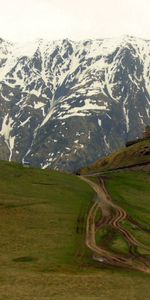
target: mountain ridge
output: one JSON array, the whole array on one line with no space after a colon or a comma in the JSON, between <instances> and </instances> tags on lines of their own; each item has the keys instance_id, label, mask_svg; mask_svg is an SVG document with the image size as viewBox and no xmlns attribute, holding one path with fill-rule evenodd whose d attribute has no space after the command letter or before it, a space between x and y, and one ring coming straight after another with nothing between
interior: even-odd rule
<instances>
[{"instance_id":1,"label":"mountain ridge","mask_svg":"<svg viewBox=\"0 0 150 300\"><path fill-rule=\"evenodd\" d=\"M1 126L0 137L0 159L4 159L20 161L27 160L32 164L44 168L48 167L56 169L74 170L90 163L99 157L110 153L120 147L128 140L132 138L140 137L145 125L149 123L150 109L150 41L135 38L130 36L126 36L119 39L91 40L76 42L67 39L51 42L40 40L21 47L0 39L0 122Z\"/></svg>"},{"instance_id":2,"label":"mountain ridge","mask_svg":"<svg viewBox=\"0 0 150 300\"><path fill-rule=\"evenodd\" d=\"M130 146L120 149L110 155L100 159L96 161L90 165L78 171L80 173L84 175L89 174L102 172L117 171L121 171L144 170L149 171L150 169L150 137L148 137L136 141L132 141Z\"/></svg>"}]
</instances>

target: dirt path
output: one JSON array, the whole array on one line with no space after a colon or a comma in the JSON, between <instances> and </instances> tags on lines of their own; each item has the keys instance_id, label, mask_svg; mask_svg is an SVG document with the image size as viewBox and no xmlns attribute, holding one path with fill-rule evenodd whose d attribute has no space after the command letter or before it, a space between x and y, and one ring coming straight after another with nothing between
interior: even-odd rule
<instances>
[{"instance_id":1,"label":"dirt path","mask_svg":"<svg viewBox=\"0 0 150 300\"><path fill-rule=\"evenodd\" d=\"M86 243L87 247L93 251L93 259L103 263L137 269L146 273L150 273L150 266L146 260L141 257L136 258L135 255L128 257L121 255L113 253L110 251L103 248L96 244L96 232L102 228L103 226L108 225L117 230L124 238L127 242L130 249L135 249L141 245L126 229L121 226L120 222L128 217L126 212L120 207L113 202L105 187L103 179L101 177L98 184L82 176L79 177L85 181L94 189L97 194L98 198L93 205L90 210L87 218L86 233ZM99 209L102 213L102 219L98 222L96 222L96 216Z\"/></svg>"}]
</instances>

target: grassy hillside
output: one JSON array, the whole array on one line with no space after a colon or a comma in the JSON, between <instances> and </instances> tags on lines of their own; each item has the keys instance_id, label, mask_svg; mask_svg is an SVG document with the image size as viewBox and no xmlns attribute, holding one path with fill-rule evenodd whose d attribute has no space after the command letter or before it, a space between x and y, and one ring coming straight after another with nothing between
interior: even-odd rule
<instances>
[{"instance_id":1,"label":"grassy hillside","mask_svg":"<svg viewBox=\"0 0 150 300\"><path fill-rule=\"evenodd\" d=\"M120 206L124 208L132 218L138 220L136 221L140 222L147 227L150 227L150 172L136 171L133 172L117 173L115 173L107 174L107 179L106 181L107 187L111 194L114 202L115 202Z\"/></svg>"},{"instance_id":2,"label":"grassy hillside","mask_svg":"<svg viewBox=\"0 0 150 300\"><path fill-rule=\"evenodd\" d=\"M0 300L25 300L29 299L38 300L65 300L95 300L99 299L104 300L113 299L111 300L129 299L148 300L149 280L149 275L142 273L132 271L99 266L97 263L92 261L91 253L85 248L85 227L87 211L94 195L93 190L84 182L74 176L61 173L29 168L27 169L14 163L0 162L0 231L1 235L0 242Z\"/></svg>"},{"instance_id":3,"label":"grassy hillside","mask_svg":"<svg viewBox=\"0 0 150 300\"><path fill-rule=\"evenodd\" d=\"M56 172L51 172L34 169L27 169L19 165L0 162L0 213L1 217L0 228L1 235L0 246L2 257L1 263L11 265L12 267L36 269L38 271L64 270L72 267L80 267L78 256L84 255L84 227L86 214L94 193L89 186L82 182L76 177Z\"/></svg>"},{"instance_id":4,"label":"grassy hillside","mask_svg":"<svg viewBox=\"0 0 150 300\"><path fill-rule=\"evenodd\" d=\"M131 232L134 237L144 245L149 247L145 250L139 247L138 252L146 254L150 259L150 172L135 171L137 172L113 173L107 174L106 179L107 188L112 197L114 203L118 204L121 207L128 213L129 219L124 221L122 225ZM126 246L122 243L118 244L117 251L121 246L125 252ZM116 243L115 236L113 241L111 241L112 245Z\"/></svg>"},{"instance_id":5,"label":"grassy hillside","mask_svg":"<svg viewBox=\"0 0 150 300\"><path fill-rule=\"evenodd\" d=\"M81 170L81 174L93 173L95 172L112 170L118 168L126 167L131 166L135 164L140 164L148 162L150 163L150 138L148 139L140 142L136 144L126 148L124 148L120 150L105 158L98 160L93 164Z\"/></svg>"}]
</instances>

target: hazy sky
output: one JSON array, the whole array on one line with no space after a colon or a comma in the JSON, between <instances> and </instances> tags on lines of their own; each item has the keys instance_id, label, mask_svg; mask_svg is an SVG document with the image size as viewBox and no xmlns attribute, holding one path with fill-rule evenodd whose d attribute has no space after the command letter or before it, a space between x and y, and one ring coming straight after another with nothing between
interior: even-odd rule
<instances>
[{"instance_id":1,"label":"hazy sky","mask_svg":"<svg viewBox=\"0 0 150 300\"><path fill-rule=\"evenodd\" d=\"M69 0L0 0L0 26L1 32L0 37L14 41L19 41L30 40L38 38L57 39L64 38L68 38L76 40L90 38L115 37L126 34L133 35L150 39L150 0Z\"/></svg>"}]
</instances>

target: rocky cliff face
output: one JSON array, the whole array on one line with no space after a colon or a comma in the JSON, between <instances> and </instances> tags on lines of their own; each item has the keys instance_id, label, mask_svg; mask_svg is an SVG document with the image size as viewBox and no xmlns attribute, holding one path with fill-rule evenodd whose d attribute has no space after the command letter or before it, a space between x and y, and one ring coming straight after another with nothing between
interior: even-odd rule
<instances>
[{"instance_id":1,"label":"rocky cliff face","mask_svg":"<svg viewBox=\"0 0 150 300\"><path fill-rule=\"evenodd\" d=\"M119 39L91 40L76 42L65 40L50 42L39 40L33 43L22 45L12 44L1 39L0 40L0 159L5 159L19 161L25 160L36 166L44 168L49 167L56 169L74 170L86 165L122 146L128 140L141 136L146 124L150 124L150 41L127 36Z\"/></svg>"}]
</instances>

